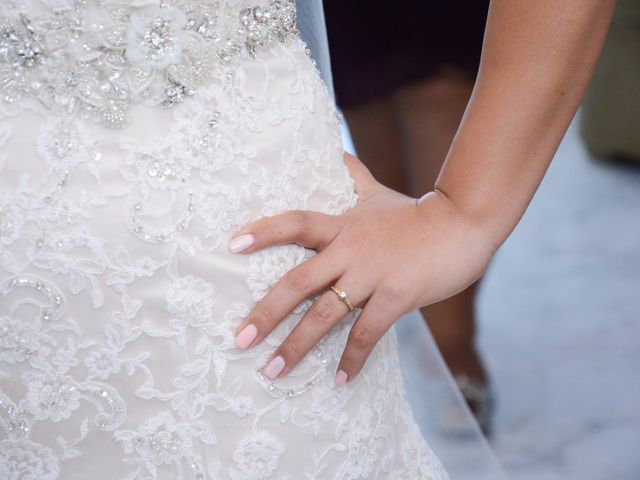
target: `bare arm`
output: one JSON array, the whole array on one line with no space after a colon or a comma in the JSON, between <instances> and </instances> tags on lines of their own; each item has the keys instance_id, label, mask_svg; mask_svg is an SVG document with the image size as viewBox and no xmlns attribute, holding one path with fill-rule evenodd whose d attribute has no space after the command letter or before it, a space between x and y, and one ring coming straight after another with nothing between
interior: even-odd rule
<instances>
[{"instance_id":1,"label":"bare arm","mask_svg":"<svg viewBox=\"0 0 640 480\"><path fill-rule=\"evenodd\" d=\"M504 241L522 216L538 186L585 92L604 42L615 4L615 0L491 0L481 62L476 85L462 122L435 186L464 212L487 228L495 248Z\"/></svg>"},{"instance_id":2,"label":"bare arm","mask_svg":"<svg viewBox=\"0 0 640 480\"><path fill-rule=\"evenodd\" d=\"M340 216L303 211L289 212L253 222L234 234L235 251L250 253L272 245L294 243L318 250L319 254L290 270L256 306L238 328L238 348L249 348L261 342L297 304L309 295L335 285L338 289L347 291L353 305L364 309L352 327L335 377L338 386L356 376L379 339L403 313L443 300L467 287L481 276L495 251L514 228L530 202L580 102L599 56L613 11L615 0L492 0L477 84L434 190L415 200L380 184L360 161L348 155L345 159L360 198L356 206ZM274 351L264 371L271 377L287 375L330 328L345 318L345 306L331 289L317 299L281 346Z\"/></svg>"}]
</instances>

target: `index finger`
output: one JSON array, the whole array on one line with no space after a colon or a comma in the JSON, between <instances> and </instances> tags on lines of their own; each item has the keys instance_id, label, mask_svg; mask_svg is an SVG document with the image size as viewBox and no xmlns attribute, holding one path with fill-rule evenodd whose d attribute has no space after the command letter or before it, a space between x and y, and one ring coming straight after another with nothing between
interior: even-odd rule
<instances>
[{"instance_id":1,"label":"index finger","mask_svg":"<svg viewBox=\"0 0 640 480\"><path fill-rule=\"evenodd\" d=\"M232 253L251 253L269 246L295 243L304 247L319 250L324 249L335 237L340 229L342 219L338 216L315 211L299 210L293 210L284 213L259 219L246 225L234 234L229 243L229 248Z\"/></svg>"}]
</instances>

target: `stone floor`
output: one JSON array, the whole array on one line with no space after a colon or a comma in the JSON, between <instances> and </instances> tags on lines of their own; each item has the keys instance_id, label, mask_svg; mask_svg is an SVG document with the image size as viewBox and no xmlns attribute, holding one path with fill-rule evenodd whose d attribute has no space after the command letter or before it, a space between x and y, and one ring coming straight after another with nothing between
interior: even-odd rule
<instances>
[{"instance_id":1,"label":"stone floor","mask_svg":"<svg viewBox=\"0 0 640 480\"><path fill-rule=\"evenodd\" d=\"M589 158L577 135L577 119L572 125L526 215L496 257L482 285L478 300L479 346L494 381L497 397L492 448L510 478L518 480L640 480L640 265L640 167L604 165ZM500 478L500 471L472 426L465 424L467 435L442 435L437 426L445 409L435 390L445 391L452 406L457 403L443 378L434 379L431 365L441 360L425 356L427 337L421 318L411 314L396 324L408 397L416 418L427 439L451 471L452 480L481 477L478 472L488 472L482 478Z\"/></svg>"}]
</instances>

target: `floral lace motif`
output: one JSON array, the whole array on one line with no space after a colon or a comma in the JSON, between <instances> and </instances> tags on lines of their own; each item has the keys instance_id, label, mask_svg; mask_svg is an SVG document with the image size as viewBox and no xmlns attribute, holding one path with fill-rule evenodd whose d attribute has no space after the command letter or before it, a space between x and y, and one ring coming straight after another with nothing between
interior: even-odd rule
<instances>
[{"instance_id":1,"label":"floral lace motif","mask_svg":"<svg viewBox=\"0 0 640 480\"><path fill-rule=\"evenodd\" d=\"M446 473L420 434L404 397L393 329L377 344L359 376L342 388L334 386L333 376L358 309L332 330L287 377L270 382L259 369L302 318L316 296L303 300L259 346L243 352L234 347L234 330L285 273L317 253L295 244L270 247L250 255L232 255L225 246L234 230L249 221L295 209L309 209L335 216L355 206L359 198L344 161L339 121L332 102L300 38L289 33L292 2L228 0L195 2L178 0L43 0L1 3L5 21L0 39L0 89L14 98L0 107L0 478L54 480L87 476L112 479L232 480L363 479L446 480ZM232 40L238 27L246 54L225 62L215 44ZM167 110L162 91L168 80L196 88ZM130 122L106 122L103 110L124 101ZM98 86L113 73L113 82L96 96L82 93L81 83ZM190 62L218 56L206 79ZM113 85L126 85L127 96L115 100ZM70 71L74 82L62 87Z\"/></svg>"}]
</instances>

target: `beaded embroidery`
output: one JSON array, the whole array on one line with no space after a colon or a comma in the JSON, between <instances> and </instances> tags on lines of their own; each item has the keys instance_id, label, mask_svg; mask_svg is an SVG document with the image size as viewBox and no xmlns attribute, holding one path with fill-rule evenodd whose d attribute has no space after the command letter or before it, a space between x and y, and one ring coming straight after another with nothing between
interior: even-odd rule
<instances>
[{"instance_id":1,"label":"beaded embroidery","mask_svg":"<svg viewBox=\"0 0 640 480\"><path fill-rule=\"evenodd\" d=\"M332 375L340 361L355 313L329 332L287 376L270 381L260 367L299 323L316 297L305 299L256 347L242 352L234 344L234 330L285 274L317 253L298 244L278 245L245 256L231 254L225 246L233 229L256 219L300 208L338 215L357 204L355 183L342 159L342 138L335 108L302 40L295 36L294 0L4 0L0 2L0 478L56 480L88 473L111 479L234 480L320 478L348 479L375 478L446 480L446 473L421 437L404 399L393 331L383 337L355 380L338 389Z\"/></svg>"},{"instance_id":2,"label":"beaded embroidery","mask_svg":"<svg viewBox=\"0 0 640 480\"><path fill-rule=\"evenodd\" d=\"M162 2L160 6L148 5L139 7L117 4L92 6L106 11L98 21L92 21L90 2L78 1L73 8L31 18L21 13L14 19L0 17L0 94L5 108L24 99L35 98L47 108L67 113L76 111L110 128L122 128L126 122L126 114L132 104L141 103L171 107L214 78L217 65L256 55L259 48L266 48L298 34L296 27L296 12L294 0L272 0L268 5L243 8L237 16L222 14L217 1L185 2L176 0Z\"/></svg>"}]
</instances>

